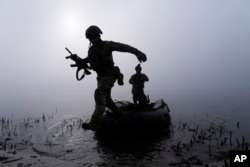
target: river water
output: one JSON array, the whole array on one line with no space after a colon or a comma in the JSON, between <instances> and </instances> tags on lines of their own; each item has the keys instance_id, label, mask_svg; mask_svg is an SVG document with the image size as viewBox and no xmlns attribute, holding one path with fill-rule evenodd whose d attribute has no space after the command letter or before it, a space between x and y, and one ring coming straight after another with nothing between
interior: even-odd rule
<instances>
[{"instance_id":1,"label":"river water","mask_svg":"<svg viewBox=\"0 0 250 167\"><path fill-rule=\"evenodd\" d=\"M151 99L163 99L168 105L171 111L172 125L167 132L154 136L145 136L142 138L123 139L111 138L107 136L99 135L94 132L81 129L81 123L89 119L91 114L90 110L84 114L78 112L62 112L58 109L48 112L32 114L29 112L22 113L22 118L16 113L5 113L6 117L2 117L0 144L0 150L10 153L14 151L21 152L25 150L31 155L36 155L37 161L31 161L37 166L46 164L50 165L81 166L117 166L136 167L141 166L145 167L172 166L204 166L207 164L220 166L228 161L228 151L235 149L246 149L250 139L250 134L248 128L250 125L249 119L250 111L250 91L247 89L226 89L222 90L202 90L198 91L188 90L164 91L159 91L155 97L151 97ZM44 157L53 158L60 161L60 163L56 161L52 162L42 162L38 157ZM15 149L8 144L7 148L3 145L8 137L7 143L16 144ZM29 159L22 162L29 165ZM6 129L7 119L11 120Z\"/></svg>"}]
</instances>

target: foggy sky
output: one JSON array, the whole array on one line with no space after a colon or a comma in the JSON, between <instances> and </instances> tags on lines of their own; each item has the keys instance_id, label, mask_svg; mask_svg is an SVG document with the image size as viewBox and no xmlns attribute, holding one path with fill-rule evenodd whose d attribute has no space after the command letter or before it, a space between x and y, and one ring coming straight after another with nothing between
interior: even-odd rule
<instances>
[{"instance_id":1,"label":"foggy sky","mask_svg":"<svg viewBox=\"0 0 250 167\"><path fill-rule=\"evenodd\" d=\"M135 47L147 54L148 61L142 64L142 71L148 75L150 79L145 88L147 92L152 93L157 90L194 89L204 89L245 88L250 86L249 68L250 56L250 2L246 0L207 0L203 1L197 0L180 1L172 0L134 0L122 1L108 0L104 1L90 0L44 0L40 1L26 0L0 0L0 51L1 57L0 68L1 84L0 89L1 93L0 98L2 105L6 111L13 105L12 101L15 101L15 105L29 109L29 103L36 103L43 107L43 101L50 101L52 106L62 105L71 99L77 103L89 101L91 105L94 103L93 94L96 84L95 74L88 76L81 82L75 80L75 69L70 68L71 61L64 58L68 55L64 48L67 47L81 57L86 57L89 43L85 36L85 29L91 25L98 25L103 31L102 39L125 43ZM121 87L116 85L112 95L117 99L130 98L131 85L127 84L129 77L135 72L134 67L139 63L133 54L114 52L115 64L120 67L125 76L125 86ZM73 99L79 97L83 99ZM89 96L89 100L84 99Z\"/></svg>"}]
</instances>

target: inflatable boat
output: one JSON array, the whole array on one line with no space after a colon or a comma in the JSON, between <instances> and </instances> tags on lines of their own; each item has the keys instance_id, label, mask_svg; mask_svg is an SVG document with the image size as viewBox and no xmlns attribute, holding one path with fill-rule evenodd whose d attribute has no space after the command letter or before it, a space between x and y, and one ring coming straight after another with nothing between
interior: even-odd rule
<instances>
[{"instance_id":1,"label":"inflatable boat","mask_svg":"<svg viewBox=\"0 0 250 167\"><path fill-rule=\"evenodd\" d=\"M108 131L112 134L120 135L137 134L141 135L142 134L157 133L164 130L168 129L171 123L171 118L169 113L170 111L168 105L162 100L157 100L156 102L144 105L145 106L136 106L130 102L128 101L117 101L115 102L118 107L122 112L122 116L117 116L111 112L112 111L107 110L104 115L101 122L101 127L100 132L105 132L106 135Z\"/></svg>"}]
</instances>

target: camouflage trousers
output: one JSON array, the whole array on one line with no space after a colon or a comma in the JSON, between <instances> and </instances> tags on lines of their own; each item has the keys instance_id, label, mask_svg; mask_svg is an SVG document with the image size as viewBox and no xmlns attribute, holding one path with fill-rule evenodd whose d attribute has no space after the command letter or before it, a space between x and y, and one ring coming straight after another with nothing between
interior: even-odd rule
<instances>
[{"instance_id":1,"label":"camouflage trousers","mask_svg":"<svg viewBox=\"0 0 250 167\"><path fill-rule=\"evenodd\" d=\"M116 80L116 76L98 76L97 79L97 89L96 89L94 94L95 104L95 109L92 115L91 120L92 122L99 123L104 112L106 107L110 108L115 114L120 114L119 108L116 106L111 97L111 90Z\"/></svg>"}]
</instances>

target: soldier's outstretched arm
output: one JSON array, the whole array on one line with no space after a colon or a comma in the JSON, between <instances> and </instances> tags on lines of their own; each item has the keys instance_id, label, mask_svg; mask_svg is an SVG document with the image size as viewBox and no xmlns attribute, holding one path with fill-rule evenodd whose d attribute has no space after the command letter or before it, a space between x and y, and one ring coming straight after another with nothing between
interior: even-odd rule
<instances>
[{"instance_id":1,"label":"soldier's outstretched arm","mask_svg":"<svg viewBox=\"0 0 250 167\"><path fill-rule=\"evenodd\" d=\"M136 56L140 63L141 62L145 62L147 59L146 54L145 54L139 50L129 45L121 43L110 41L108 43L112 49L112 51L128 52L133 54L136 55Z\"/></svg>"}]
</instances>

